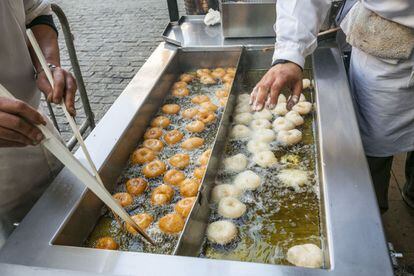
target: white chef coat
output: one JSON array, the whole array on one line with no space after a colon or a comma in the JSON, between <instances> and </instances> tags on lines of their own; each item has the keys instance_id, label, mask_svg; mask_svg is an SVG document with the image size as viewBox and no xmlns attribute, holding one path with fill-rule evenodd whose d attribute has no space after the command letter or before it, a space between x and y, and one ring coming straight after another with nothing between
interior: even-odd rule
<instances>
[{"instance_id":1,"label":"white chef coat","mask_svg":"<svg viewBox=\"0 0 414 276\"><path fill-rule=\"evenodd\" d=\"M383 157L414 150L414 54L407 60L385 60L369 55L358 49L353 48L351 58L350 79L355 109L361 133L361 136L365 151L368 156ZM277 35L273 59L285 59L296 63L302 67L304 66L305 57L313 52L317 46L317 33L325 17L330 5L330 0L278 0L277 5L277 20L275 26ZM368 9L387 19L414 29L414 0L361 0L356 5L363 5Z\"/></svg>"},{"instance_id":2,"label":"white chef coat","mask_svg":"<svg viewBox=\"0 0 414 276\"><path fill-rule=\"evenodd\" d=\"M42 146L28 146L23 148L0 148L0 248L4 238L9 232L11 223L20 221L29 210L48 185L60 166L58 161L47 151ZM35 108L39 108L39 103L41 94L36 86L33 66L26 43L25 26L38 16L51 13L50 2L43 0L0 0L0 7L0 83L4 86L17 98L26 102ZM49 127L55 131L49 122Z\"/></svg>"}]
</instances>

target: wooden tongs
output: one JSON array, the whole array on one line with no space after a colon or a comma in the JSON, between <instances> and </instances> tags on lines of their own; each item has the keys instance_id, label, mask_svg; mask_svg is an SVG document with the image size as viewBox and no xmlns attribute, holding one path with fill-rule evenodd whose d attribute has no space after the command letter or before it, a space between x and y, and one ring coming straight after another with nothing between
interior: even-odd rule
<instances>
[{"instance_id":1,"label":"wooden tongs","mask_svg":"<svg viewBox=\"0 0 414 276\"><path fill-rule=\"evenodd\" d=\"M117 215L123 220L130 225L142 236L153 245L156 243L149 237L145 231L140 228L124 209L111 195L104 186L102 181L87 149L83 139L75 122L67 110L65 105L62 102L60 105L71 127L74 134L80 145L93 174L90 173L82 164L67 148L48 128L42 125L37 126L41 131L45 137L41 144L53 154L99 198ZM54 83L52 73L32 31L28 28L27 35L39 61L52 87L54 87ZM0 83L0 96L14 99L14 96L5 88Z\"/></svg>"}]
</instances>

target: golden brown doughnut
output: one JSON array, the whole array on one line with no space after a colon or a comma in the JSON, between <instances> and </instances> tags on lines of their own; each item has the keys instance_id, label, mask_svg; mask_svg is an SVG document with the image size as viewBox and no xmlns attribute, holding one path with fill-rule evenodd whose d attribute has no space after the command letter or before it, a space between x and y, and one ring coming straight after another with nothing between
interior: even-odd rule
<instances>
[{"instance_id":1,"label":"golden brown doughnut","mask_svg":"<svg viewBox=\"0 0 414 276\"><path fill-rule=\"evenodd\" d=\"M210 102L203 102L205 103L201 103L200 106L203 108L201 109L207 110L213 112L215 112L218 108L218 106Z\"/></svg>"},{"instance_id":2,"label":"golden brown doughnut","mask_svg":"<svg viewBox=\"0 0 414 276\"><path fill-rule=\"evenodd\" d=\"M177 88L172 90L172 95L178 97L183 97L188 96L190 92L188 88L184 87L185 88Z\"/></svg>"},{"instance_id":3,"label":"golden brown doughnut","mask_svg":"<svg viewBox=\"0 0 414 276\"><path fill-rule=\"evenodd\" d=\"M220 89L216 91L215 94L218 98L223 98L228 97L230 92L228 91L230 90L224 89Z\"/></svg>"},{"instance_id":4,"label":"golden brown doughnut","mask_svg":"<svg viewBox=\"0 0 414 276\"><path fill-rule=\"evenodd\" d=\"M126 189L128 193L134 196L137 196L143 193L147 187L148 184L147 181L142 178L138 177L139 178L132 178L127 181L126 185Z\"/></svg>"},{"instance_id":5,"label":"golden brown doughnut","mask_svg":"<svg viewBox=\"0 0 414 276\"><path fill-rule=\"evenodd\" d=\"M187 154L178 153L169 158L169 162L171 166L181 169L183 169L189 165L190 161L190 156Z\"/></svg>"},{"instance_id":6,"label":"golden brown doughnut","mask_svg":"<svg viewBox=\"0 0 414 276\"><path fill-rule=\"evenodd\" d=\"M196 116L197 116L198 112L198 110L194 108L187 108L189 109L185 109L181 114L182 117L187 119L191 119Z\"/></svg>"},{"instance_id":7,"label":"golden brown doughnut","mask_svg":"<svg viewBox=\"0 0 414 276\"><path fill-rule=\"evenodd\" d=\"M222 81L225 83L229 83L231 84L233 82L234 78L235 77L230 74L228 72L224 77L223 75Z\"/></svg>"},{"instance_id":8,"label":"golden brown doughnut","mask_svg":"<svg viewBox=\"0 0 414 276\"><path fill-rule=\"evenodd\" d=\"M214 84L216 84L216 80L210 75L209 74L205 74L200 77L200 82L203 84L209 85Z\"/></svg>"},{"instance_id":9,"label":"golden brown doughnut","mask_svg":"<svg viewBox=\"0 0 414 276\"><path fill-rule=\"evenodd\" d=\"M209 159L211 155L212 150L210 149L208 149L202 153L198 160L200 164L200 165L205 166L208 164Z\"/></svg>"},{"instance_id":10,"label":"golden brown doughnut","mask_svg":"<svg viewBox=\"0 0 414 276\"><path fill-rule=\"evenodd\" d=\"M183 81L177 81L179 82L175 82L172 87L174 89L183 88L187 88L187 83Z\"/></svg>"},{"instance_id":11,"label":"golden brown doughnut","mask_svg":"<svg viewBox=\"0 0 414 276\"><path fill-rule=\"evenodd\" d=\"M216 115L212 112L205 110L199 110L198 114L197 115L197 119L201 121L206 124L210 124L214 122L216 119Z\"/></svg>"},{"instance_id":12,"label":"golden brown doughnut","mask_svg":"<svg viewBox=\"0 0 414 276\"><path fill-rule=\"evenodd\" d=\"M221 79L226 73L226 70L222 68L218 68L214 69L211 73L211 76L217 79Z\"/></svg>"},{"instance_id":13,"label":"golden brown doughnut","mask_svg":"<svg viewBox=\"0 0 414 276\"><path fill-rule=\"evenodd\" d=\"M182 148L186 150L193 150L197 148L202 147L204 144L204 140L203 138L195 137L191 137L184 141L181 145Z\"/></svg>"},{"instance_id":14,"label":"golden brown doughnut","mask_svg":"<svg viewBox=\"0 0 414 276\"><path fill-rule=\"evenodd\" d=\"M163 205L169 203L174 195L174 190L170 186L165 184L161 184L160 186L156 187L153 191L151 195L151 201L152 205Z\"/></svg>"},{"instance_id":15,"label":"golden brown doughnut","mask_svg":"<svg viewBox=\"0 0 414 276\"><path fill-rule=\"evenodd\" d=\"M185 74L181 74L180 77L180 81L188 83L192 82L193 78L194 79L193 75L184 73Z\"/></svg>"},{"instance_id":16,"label":"golden brown doughnut","mask_svg":"<svg viewBox=\"0 0 414 276\"><path fill-rule=\"evenodd\" d=\"M164 116L156 116L151 122L151 126L154 127L167 128L170 124L171 123L169 118Z\"/></svg>"},{"instance_id":17,"label":"golden brown doughnut","mask_svg":"<svg viewBox=\"0 0 414 276\"><path fill-rule=\"evenodd\" d=\"M196 120L197 121L193 121L186 125L186 129L190 132L197 133L201 132L205 129L205 125L202 121Z\"/></svg>"},{"instance_id":18,"label":"golden brown doughnut","mask_svg":"<svg viewBox=\"0 0 414 276\"><path fill-rule=\"evenodd\" d=\"M101 237L103 238L99 238L96 242L94 248L101 249L113 250L117 250L119 247L119 246L115 240L111 237Z\"/></svg>"},{"instance_id":19,"label":"golden brown doughnut","mask_svg":"<svg viewBox=\"0 0 414 276\"><path fill-rule=\"evenodd\" d=\"M183 229L185 222L181 216L175 213L171 213L166 215L159 220L158 225L161 231L167 234L174 234L179 233Z\"/></svg>"},{"instance_id":20,"label":"golden brown doughnut","mask_svg":"<svg viewBox=\"0 0 414 276\"><path fill-rule=\"evenodd\" d=\"M144 139L157 139L162 136L162 129L158 127L152 127L147 129L144 135Z\"/></svg>"},{"instance_id":21,"label":"golden brown doughnut","mask_svg":"<svg viewBox=\"0 0 414 276\"><path fill-rule=\"evenodd\" d=\"M126 207L132 204L133 202L133 197L128 193L124 192L121 192L114 194L113 197L122 207Z\"/></svg>"},{"instance_id":22,"label":"golden brown doughnut","mask_svg":"<svg viewBox=\"0 0 414 276\"><path fill-rule=\"evenodd\" d=\"M153 153L158 153L162 150L164 146L162 142L160 140L156 139L148 139L143 142L143 146L146 148L150 149L155 152Z\"/></svg>"},{"instance_id":23,"label":"golden brown doughnut","mask_svg":"<svg viewBox=\"0 0 414 276\"><path fill-rule=\"evenodd\" d=\"M185 178L185 174L181 171L174 169L170 169L172 170L167 171L164 176L164 182L171 185L178 186Z\"/></svg>"},{"instance_id":24,"label":"golden brown doughnut","mask_svg":"<svg viewBox=\"0 0 414 276\"><path fill-rule=\"evenodd\" d=\"M177 114L180 110L181 109L180 105L176 104L164 104L162 108L162 112L166 114Z\"/></svg>"},{"instance_id":25,"label":"golden brown doughnut","mask_svg":"<svg viewBox=\"0 0 414 276\"><path fill-rule=\"evenodd\" d=\"M197 197L190 197L182 199L181 200L177 202L174 208L177 214L181 215L184 218L188 217L189 214L193 205L194 205L196 198Z\"/></svg>"},{"instance_id":26,"label":"golden brown doughnut","mask_svg":"<svg viewBox=\"0 0 414 276\"><path fill-rule=\"evenodd\" d=\"M194 177L200 180L204 177L206 171L206 167L204 166L199 167L195 168L193 173Z\"/></svg>"},{"instance_id":27,"label":"golden brown doughnut","mask_svg":"<svg viewBox=\"0 0 414 276\"><path fill-rule=\"evenodd\" d=\"M172 131L168 131L164 136L164 141L170 145L171 145L175 144L181 141L184 136L180 131L176 130L170 130Z\"/></svg>"},{"instance_id":28,"label":"golden brown doughnut","mask_svg":"<svg viewBox=\"0 0 414 276\"><path fill-rule=\"evenodd\" d=\"M146 177L150 178L154 178L159 176L165 173L166 169L166 167L165 163L159 160L155 160L149 163L148 163L143 167L142 172Z\"/></svg>"},{"instance_id":29,"label":"golden brown doughnut","mask_svg":"<svg viewBox=\"0 0 414 276\"><path fill-rule=\"evenodd\" d=\"M192 103L196 104L200 104L204 102L209 102L210 100L210 98L206 95L198 95L194 97L193 97L191 101Z\"/></svg>"},{"instance_id":30,"label":"golden brown doughnut","mask_svg":"<svg viewBox=\"0 0 414 276\"><path fill-rule=\"evenodd\" d=\"M235 74L236 72L236 68L234 67L230 67L226 69L226 73Z\"/></svg>"},{"instance_id":31,"label":"golden brown doughnut","mask_svg":"<svg viewBox=\"0 0 414 276\"><path fill-rule=\"evenodd\" d=\"M153 221L153 217L150 214L146 213L142 213L138 214L131 216L131 218L142 230L146 230ZM137 233L137 232L131 225L127 223L126 226L126 230L133 235L136 235Z\"/></svg>"},{"instance_id":32,"label":"golden brown doughnut","mask_svg":"<svg viewBox=\"0 0 414 276\"><path fill-rule=\"evenodd\" d=\"M132 153L131 160L132 163L135 164L142 164L150 162L154 160L156 156L156 155L151 149L147 148L143 147L145 148L140 148L136 150Z\"/></svg>"},{"instance_id":33,"label":"golden brown doughnut","mask_svg":"<svg viewBox=\"0 0 414 276\"><path fill-rule=\"evenodd\" d=\"M194 179L186 179L182 181L180 185L180 194L184 197L193 197L197 195L200 184L199 181L198 181Z\"/></svg>"},{"instance_id":34,"label":"golden brown doughnut","mask_svg":"<svg viewBox=\"0 0 414 276\"><path fill-rule=\"evenodd\" d=\"M196 72L196 73L199 78L204 75L209 74L212 72L208 69L198 69Z\"/></svg>"}]
</instances>

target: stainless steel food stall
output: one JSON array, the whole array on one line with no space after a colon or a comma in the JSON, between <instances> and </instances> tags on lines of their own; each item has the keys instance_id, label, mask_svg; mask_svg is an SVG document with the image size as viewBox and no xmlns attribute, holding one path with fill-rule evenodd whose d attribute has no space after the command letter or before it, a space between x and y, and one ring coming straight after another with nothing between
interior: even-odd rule
<instances>
[{"instance_id":1,"label":"stainless steel food stall","mask_svg":"<svg viewBox=\"0 0 414 276\"><path fill-rule=\"evenodd\" d=\"M256 68L265 69L269 66L274 38L225 40L220 26L207 27L202 24L202 16L183 17L178 25L169 26L163 34L166 41L159 45L86 140L86 144L108 190L112 190L128 159L152 117L161 104L169 88L180 72L190 67L237 66L236 79L221 121L206 175L187 224L172 255L153 254L137 252L115 251L87 248L82 245L102 213L102 203L68 170L64 169L14 232L0 252L0 272L6 275L20 274L24 271L50 271L70 275L81 275L98 273L118 275L146 274L151 275L305 275L393 275L392 268L379 212L362 146L345 70L340 52L334 40L321 42L317 50L307 62L308 69L312 71L314 86L316 149L318 153L318 176L320 180L320 219L325 259L323 268L315 269L281 265L199 258L196 251L201 245L206 226L207 203L226 134L238 91L237 83L242 81L245 69ZM81 157L82 153L77 151L76 156Z\"/></svg>"}]
</instances>

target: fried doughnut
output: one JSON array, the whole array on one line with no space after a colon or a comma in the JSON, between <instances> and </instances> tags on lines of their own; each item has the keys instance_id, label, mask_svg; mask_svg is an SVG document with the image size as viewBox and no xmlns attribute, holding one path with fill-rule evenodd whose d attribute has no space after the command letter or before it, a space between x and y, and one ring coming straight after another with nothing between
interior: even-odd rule
<instances>
[{"instance_id":1,"label":"fried doughnut","mask_svg":"<svg viewBox=\"0 0 414 276\"><path fill-rule=\"evenodd\" d=\"M228 99L228 97L223 97L225 98L220 98L219 101L220 106L224 107L225 106L226 106Z\"/></svg>"},{"instance_id":2,"label":"fried doughnut","mask_svg":"<svg viewBox=\"0 0 414 276\"><path fill-rule=\"evenodd\" d=\"M202 132L205 128L205 124L201 121L197 120L195 120L186 125L186 128L189 132L196 133Z\"/></svg>"},{"instance_id":3,"label":"fried doughnut","mask_svg":"<svg viewBox=\"0 0 414 276\"><path fill-rule=\"evenodd\" d=\"M234 67L230 67L226 69L226 72L231 74L235 74L236 72L236 68Z\"/></svg>"},{"instance_id":4,"label":"fried doughnut","mask_svg":"<svg viewBox=\"0 0 414 276\"><path fill-rule=\"evenodd\" d=\"M147 129L144 135L144 139L157 139L162 136L162 129L158 127L152 127Z\"/></svg>"},{"instance_id":5,"label":"fried doughnut","mask_svg":"<svg viewBox=\"0 0 414 276\"><path fill-rule=\"evenodd\" d=\"M174 89L183 88L187 88L187 83L183 81L177 81L179 82L175 82L172 87Z\"/></svg>"},{"instance_id":6,"label":"fried doughnut","mask_svg":"<svg viewBox=\"0 0 414 276\"><path fill-rule=\"evenodd\" d=\"M250 140L247 144L247 147L248 151L254 154L255 153L263 151L267 151L270 150L270 145L266 142L254 140Z\"/></svg>"},{"instance_id":7,"label":"fried doughnut","mask_svg":"<svg viewBox=\"0 0 414 276\"><path fill-rule=\"evenodd\" d=\"M146 177L150 178L154 178L159 176L165 173L166 169L166 167L165 163L159 160L155 160L149 163L148 163L143 167L142 172Z\"/></svg>"},{"instance_id":8,"label":"fried doughnut","mask_svg":"<svg viewBox=\"0 0 414 276\"><path fill-rule=\"evenodd\" d=\"M191 81L195 78L194 77L193 75L184 73L185 74L181 74L180 77L180 81L185 82L188 84L188 83L193 82Z\"/></svg>"},{"instance_id":9,"label":"fried doughnut","mask_svg":"<svg viewBox=\"0 0 414 276\"><path fill-rule=\"evenodd\" d=\"M146 180L142 178L138 177L139 178L132 178L127 181L126 185L126 189L128 193L134 196L136 196L140 195L144 192L147 187L148 184Z\"/></svg>"},{"instance_id":10,"label":"fried doughnut","mask_svg":"<svg viewBox=\"0 0 414 276\"><path fill-rule=\"evenodd\" d=\"M176 114L180 111L181 107L177 104L164 104L162 108L162 112L166 114Z\"/></svg>"},{"instance_id":11,"label":"fried doughnut","mask_svg":"<svg viewBox=\"0 0 414 276\"><path fill-rule=\"evenodd\" d=\"M237 124L249 125L253 119L253 115L249 113L240 113L236 115L235 114L233 121Z\"/></svg>"},{"instance_id":12,"label":"fried doughnut","mask_svg":"<svg viewBox=\"0 0 414 276\"><path fill-rule=\"evenodd\" d=\"M202 147L204 144L204 140L203 138L195 137L191 137L184 141L181 145L182 148L186 150L194 150L194 149Z\"/></svg>"},{"instance_id":13,"label":"fried doughnut","mask_svg":"<svg viewBox=\"0 0 414 276\"><path fill-rule=\"evenodd\" d=\"M290 130L295 128L295 124L291 121L283 117L279 117L275 119L272 125L273 125L273 129L277 132L283 130Z\"/></svg>"},{"instance_id":14,"label":"fried doughnut","mask_svg":"<svg viewBox=\"0 0 414 276\"><path fill-rule=\"evenodd\" d=\"M273 116L271 111L267 109L262 109L264 110L254 112L253 115L254 119L263 119L270 120L274 117Z\"/></svg>"},{"instance_id":15,"label":"fried doughnut","mask_svg":"<svg viewBox=\"0 0 414 276\"><path fill-rule=\"evenodd\" d=\"M220 98L224 98L229 96L230 93L229 90L225 89L220 89L215 92L216 97Z\"/></svg>"},{"instance_id":16,"label":"fried doughnut","mask_svg":"<svg viewBox=\"0 0 414 276\"><path fill-rule=\"evenodd\" d=\"M188 217L189 214L193 205L194 205L196 198L197 197L189 197L182 199L176 203L175 207L174 208L175 212L180 215L184 218Z\"/></svg>"},{"instance_id":17,"label":"fried doughnut","mask_svg":"<svg viewBox=\"0 0 414 276\"><path fill-rule=\"evenodd\" d=\"M268 120L264 119L253 119L250 124L250 128L253 130L263 129L267 129L271 128L272 125L271 124Z\"/></svg>"},{"instance_id":18,"label":"fried doughnut","mask_svg":"<svg viewBox=\"0 0 414 276\"><path fill-rule=\"evenodd\" d=\"M193 176L196 178L201 180L204 176L206 172L206 167L202 166L203 167L197 167L194 169Z\"/></svg>"},{"instance_id":19,"label":"fried doughnut","mask_svg":"<svg viewBox=\"0 0 414 276\"><path fill-rule=\"evenodd\" d=\"M241 139L250 137L251 133L250 129L247 126L239 124L240 125L236 125L231 129L230 136L232 138L237 139Z\"/></svg>"},{"instance_id":20,"label":"fried doughnut","mask_svg":"<svg viewBox=\"0 0 414 276\"><path fill-rule=\"evenodd\" d=\"M161 231L167 234L175 234L181 232L184 227L185 222L183 218L179 215L175 213L171 213L166 215L159 220L158 225Z\"/></svg>"},{"instance_id":21,"label":"fried doughnut","mask_svg":"<svg viewBox=\"0 0 414 276\"><path fill-rule=\"evenodd\" d=\"M283 186L286 187L292 188L296 191L298 191L300 187L310 184L308 177L308 173L305 171L294 169L283 169L285 170L281 170L277 177L282 183Z\"/></svg>"},{"instance_id":22,"label":"fried doughnut","mask_svg":"<svg viewBox=\"0 0 414 276\"><path fill-rule=\"evenodd\" d=\"M211 73L211 76L217 79L221 79L226 73L226 70L222 68L218 68L214 69Z\"/></svg>"},{"instance_id":23,"label":"fried doughnut","mask_svg":"<svg viewBox=\"0 0 414 276\"><path fill-rule=\"evenodd\" d=\"M309 102L303 101L298 103L292 107L292 110L296 111L301 115L305 115L309 113L312 109L312 104Z\"/></svg>"},{"instance_id":24,"label":"fried doughnut","mask_svg":"<svg viewBox=\"0 0 414 276\"><path fill-rule=\"evenodd\" d=\"M304 120L297 111L291 110L285 116L285 118L291 121L297 126L299 126L303 124L304 122Z\"/></svg>"},{"instance_id":25,"label":"fried doughnut","mask_svg":"<svg viewBox=\"0 0 414 276\"><path fill-rule=\"evenodd\" d=\"M318 268L322 267L323 261L323 252L319 247L314 244L304 244L300 245L297 245L289 248L287 252L286 257L287 261L297 266L311 268Z\"/></svg>"},{"instance_id":26,"label":"fried doughnut","mask_svg":"<svg viewBox=\"0 0 414 276\"><path fill-rule=\"evenodd\" d=\"M126 207L132 204L133 202L133 197L128 193L124 192L114 193L113 197L122 207Z\"/></svg>"},{"instance_id":27,"label":"fried doughnut","mask_svg":"<svg viewBox=\"0 0 414 276\"><path fill-rule=\"evenodd\" d=\"M232 83L234 79L234 75L232 74L227 73L227 74L222 77L222 81L225 83Z\"/></svg>"},{"instance_id":28,"label":"fried doughnut","mask_svg":"<svg viewBox=\"0 0 414 276\"><path fill-rule=\"evenodd\" d=\"M131 160L132 163L135 164L142 164L147 163L152 161L156 158L156 154L151 149L147 148L143 147L145 148L140 148L136 150L132 153Z\"/></svg>"},{"instance_id":29,"label":"fried doughnut","mask_svg":"<svg viewBox=\"0 0 414 276\"><path fill-rule=\"evenodd\" d=\"M190 156L187 154L178 153L169 158L169 162L171 166L181 169L183 169L189 165L190 161Z\"/></svg>"},{"instance_id":30,"label":"fried doughnut","mask_svg":"<svg viewBox=\"0 0 414 276\"><path fill-rule=\"evenodd\" d=\"M246 171L239 173L235 178L233 182L234 183L233 185L239 189L243 191L244 190L253 190L257 189L260 185L261 183L261 179L259 175L250 170L246 170Z\"/></svg>"},{"instance_id":31,"label":"fried doughnut","mask_svg":"<svg viewBox=\"0 0 414 276\"><path fill-rule=\"evenodd\" d=\"M211 70L207 69L198 69L196 72L197 76L200 77L204 75L212 73L211 72Z\"/></svg>"},{"instance_id":32,"label":"fried doughnut","mask_svg":"<svg viewBox=\"0 0 414 276\"><path fill-rule=\"evenodd\" d=\"M216 84L216 80L210 75L209 74L205 74L200 77L200 82L203 84L207 85Z\"/></svg>"},{"instance_id":33,"label":"fried doughnut","mask_svg":"<svg viewBox=\"0 0 414 276\"><path fill-rule=\"evenodd\" d=\"M185 179L185 174L181 171L174 169L168 170L165 174L163 179L165 183L172 185L177 186Z\"/></svg>"},{"instance_id":34,"label":"fried doughnut","mask_svg":"<svg viewBox=\"0 0 414 276\"><path fill-rule=\"evenodd\" d=\"M287 131L281 130L283 131L278 132L277 139L277 141L283 144L288 145L294 145L298 143L302 140L302 132L296 129L292 129L292 130Z\"/></svg>"},{"instance_id":35,"label":"fried doughnut","mask_svg":"<svg viewBox=\"0 0 414 276\"><path fill-rule=\"evenodd\" d=\"M221 184L214 187L211 193L211 200L214 204L215 203L219 202L222 198L227 197L232 197L236 198L240 197L243 191L243 190L238 187L239 186L228 184Z\"/></svg>"},{"instance_id":36,"label":"fried doughnut","mask_svg":"<svg viewBox=\"0 0 414 276\"><path fill-rule=\"evenodd\" d=\"M252 139L258 141L266 142L269 143L276 139L276 136L273 130L269 129L259 129L252 132Z\"/></svg>"},{"instance_id":37,"label":"fried doughnut","mask_svg":"<svg viewBox=\"0 0 414 276\"><path fill-rule=\"evenodd\" d=\"M246 211L246 205L241 202L236 198L230 197L224 197L219 201L218 208L218 214L225 218L235 219L241 217Z\"/></svg>"},{"instance_id":38,"label":"fried doughnut","mask_svg":"<svg viewBox=\"0 0 414 276\"><path fill-rule=\"evenodd\" d=\"M280 102L282 103L278 103L274 109L273 108L272 112L277 115L282 116L286 115L288 112L286 105L286 102Z\"/></svg>"},{"instance_id":39,"label":"fried doughnut","mask_svg":"<svg viewBox=\"0 0 414 276\"><path fill-rule=\"evenodd\" d=\"M164 184L159 185L161 186L156 187L153 191L151 195L151 204L154 205L164 205L170 202L173 196L174 196L174 192L173 188L168 185Z\"/></svg>"},{"instance_id":40,"label":"fried doughnut","mask_svg":"<svg viewBox=\"0 0 414 276\"><path fill-rule=\"evenodd\" d=\"M243 93L245 94L239 94L237 98L237 104L241 104L239 103L245 104L249 104L250 100L250 94Z\"/></svg>"},{"instance_id":41,"label":"fried doughnut","mask_svg":"<svg viewBox=\"0 0 414 276\"><path fill-rule=\"evenodd\" d=\"M275 164L277 164L277 159L272 151L262 151L254 154L252 159L253 161L254 162L261 167L266 168L272 167Z\"/></svg>"},{"instance_id":42,"label":"fried doughnut","mask_svg":"<svg viewBox=\"0 0 414 276\"><path fill-rule=\"evenodd\" d=\"M302 81L303 89L307 89L307 88L311 87L311 81L308 79L304 78Z\"/></svg>"},{"instance_id":43,"label":"fried doughnut","mask_svg":"<svg viewBox=\"0 0 414 276\"><path fill-rule=\"evenodd\" d=\"M247 103L240 103L236 105L234 112L235 114L244 113L248 113L253 111L251 106Z\"/></svg>"},{"instance_id":44,"label":"fried doughnut","mask_svg":"<svg viewBox=\"0 0 414 276\"><path fill-rule=\"evenodd\" d=\"M199 188L200 184L197 180L193 179L184 179L180 184L180 194L184 197L193 197L197 195Z\"/></svg>"},{"instance_id":45,"label":"fried doughnut","mask_svg":"<svg viewBox=\"0 0 414 276\"><path fill-rule=\"evenodd\" d=\"M164 139L167 144L172 145L173 145L181 141L184 136L184 134L180 132L181 131L175 129L175 130L168 131L164 136Z\"/></svg>"},{"instance_id":46,"label":"fried doughnut","mask_svg":"<svg viewBox=\"0 0 414 276\"><path fill-rule=\"evenodd\" d=\"M200 104L204 102L210 102L210 98L206 95L201 94L203 95L198 95L192 98L191 102L195 104Z\"/></svg>"},{"instance_id":47,"label":"fried doughnut","mask_svg":"<svg viewBox=\"0 0 414 276\"><path fill-rule=\"evenodd\" d=\"M232 172L240 172L244 170L247 166L248 161L245 155L240 153L235 155L224 159L223 163L225 168L225 170Z\"/></svg>"},{"instance_id":48,"label":"fried doughnut","mask_svg":"<svg viewBox=\"0 0 414 276\"><path fill-rule=\"evenodd\" d=\"M150 214L146 213L142 213L138 214L131 216L131 218L142 230L146 230L153 221L153 217ZM137 232L130 224L126 223L126 230L133 235L136 235L137 233Z\"/></svg>"},{"instance_id":49,"label":"fried doughnut","mask_svg":"<svg viewBox=\"0 0 414 276\"><path fill-rule=\"evenodd\" d=\"M205 166L207 165L211 155L212 150L210 149L208 149L202 153L198 160L200 164L200 165Z\"/></svg>"},{"instance_id":50,"label":"fried doughnut","mask_svg":"<svg viewBox=\"0 0 414 276\"><path fill-rule=\"evenodd\" d=\"M185 109L181 114L182 117L187 119L191 119L198 115L198 110L194 108L187 108L189 109Z\"/></svg>"},{"instance_id":51,"label":"fried doughnut","mask_svg":"<svg viewBox=\"0 0 414 276\"><path fill-rule=\"evenodd\" d=\"M190 92L188 88L184 87L186 88L179 88L173 89L172 94L174 96L179 97L183 97L188 96Z\"/></svg>"},{"instance_id":52,"label":"fried doughnut","mask_svg":"<svg viewBox=\"0 0 414 276\"><path fill-rule=\"evenodd\" d=\"M235 224L230 221L224 220L219 220L221 221L216 221L208 225L207 230L207 238L210 242L222 245L228 244L236 238L238 232L236 227Z\"/></svg>"},{"instance_id":53,"label":"fried doughnut","mask_svg":"<svg viewBox=\"0 0 414 276\"><path fill-rule=\"evenodd\" d=\"M204 102L200 104L201 107L206 110L211 112L215 112L218 108L218 106L210 102Z\"/></svg>"},{"instance_id":54,"label":"fried doughnut","mask_svg":"<svg viewBox=\"0 0 414 276\"><path fill-rule=\"evenodd\" d=\"M164 146L162 142L160 140L156 139L148 139L144 141L143 144L144 147L150 149L156 153L160 152L163 148Z\"/></svg>"},{"instance_id":55,"label":"fried doughnut","mask_svg":"<svg viewBox=\"0 0 414 276\"><path fill-rule=\"evenodd\" d=\"M206 112L199 111L196 117L198 117L196 118L206 124L210 124L214 122L216 120L216 116L213 112L205 111Z\"/></svg>"},{"instance_id":56,"label":"fried doughnut","mask_svg":"<svg viewBox=\"0 0 414 276\"><path fill-rule=\"evenodd\" d=\"M97 240L94 246L94 248L101 249L114 250L116 250L120 247L119 246L115 240L111 237L102 237Z\"/></svg>"}]
</instances>

